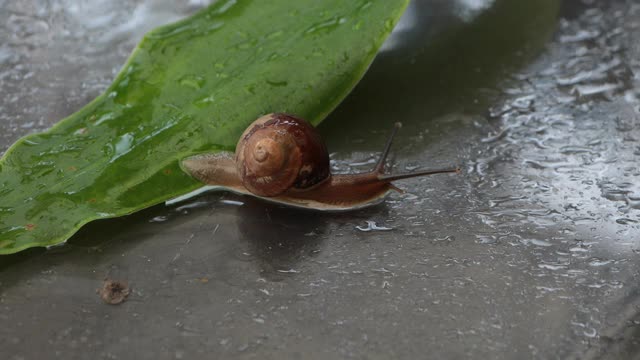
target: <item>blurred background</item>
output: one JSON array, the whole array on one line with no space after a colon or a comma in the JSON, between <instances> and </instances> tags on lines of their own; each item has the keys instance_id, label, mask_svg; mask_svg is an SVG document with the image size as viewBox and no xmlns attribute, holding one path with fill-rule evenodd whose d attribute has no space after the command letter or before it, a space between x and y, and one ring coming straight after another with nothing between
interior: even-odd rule
<instances>
[{"instance_id":1,"label":"blurred background","mask_svg":"<svg viewBox=\"0 0 640 360\"><path fill-rule=\"evenodd\" d=\"M393 195L382 205L352 213L330 214L304 213L229 193L210 193L176 205L155 207L128 217L91 223L63 246L0 257L0 357L4 359L76 358L145 359L216 358L258 359L393 358L549 358L612 359L637 358L640 347L639 281L640 233L640 0L414 0L360 84L319 127L329 146L334 172L364 171L372 166L394 121L404 122L395 145L396 172L455 164L462 166L463 174L409 180L398 184L407 192ZM0 0L0 152L21 136L43 130L82 107L105 90L141 36L153 27L185 17L207 5L208 1L123 0L108 2L93 0ZM128 280L133 292L121 306L106 306L95 292L105 277Z\"/></svg>"}]
</instances>

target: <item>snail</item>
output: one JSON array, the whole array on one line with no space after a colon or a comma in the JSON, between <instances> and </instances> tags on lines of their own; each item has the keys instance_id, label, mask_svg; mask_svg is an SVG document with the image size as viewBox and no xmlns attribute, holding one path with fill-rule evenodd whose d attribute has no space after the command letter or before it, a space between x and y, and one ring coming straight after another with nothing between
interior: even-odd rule
<instances>
[{"instance_id":1,"label":"snail","mask_svg":"<svg viewBox=\"0 0 640 360\"><path fill-rule=\"evenodd\" d=\"M292 115L281 113L273 113L262 116L252 123L243 133L237 145L235 154L228 152L195 155L184 159L181 163L182 169L196 179L204 183L242 194L253 195L267 200L292 206L318 210L331 210L336 211L357 209L380 203L391 190L401 191L391 181L434 174L460 172L458 168L419 171L401 174L385 174L385 163L393 138L402 124L396 123L379 160L373 170L364 173L331 175L330 162L327 149L317 130L305 120Z\"/></svg>"}]
</instances>

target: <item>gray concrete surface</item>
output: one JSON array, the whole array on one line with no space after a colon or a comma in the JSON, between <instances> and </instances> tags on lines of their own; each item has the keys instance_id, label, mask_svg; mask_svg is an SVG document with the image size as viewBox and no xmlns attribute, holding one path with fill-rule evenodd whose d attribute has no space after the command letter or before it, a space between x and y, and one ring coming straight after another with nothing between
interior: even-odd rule
<instances>
[{"instance_id":1,"label":"gray concrete surface","mask_svg":"<svg viewBox=\"0 0 640 360\"><path fill-rule=\"evenodd\" d=\"M394 195L380 206L352 213L322 214L288 209L228 193L207 194L173 206L157 206L129 217L92 223L62 247L34 250L0 258L0 359L216 359L354 359L489 358L497 359L638 358L639 341L640 167L640 1L566 1L556 18L556 1L415 1L360 85L319 128L327 139L336 172L361 171L371 166L393 121L405 123L395 146L396 171L455 163L462 165L464 174L437 176L398 183L407 193ZM0 146L4 150L21 135L44 129L82 106L104 89L144 30L194 11L201 2L124 1L112 3L28 0L22 2L0 1ZM105 277L129 281L133 293L120 306L105 305L96 293ZM362 231L370 221L389 230Z\"/></svg>"}]
</instances>

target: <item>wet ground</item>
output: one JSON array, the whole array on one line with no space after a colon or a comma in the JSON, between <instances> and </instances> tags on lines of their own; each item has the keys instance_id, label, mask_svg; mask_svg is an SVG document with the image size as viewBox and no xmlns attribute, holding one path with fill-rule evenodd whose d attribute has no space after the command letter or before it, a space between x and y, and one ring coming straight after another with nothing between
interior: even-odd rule
<instances>
[{"instance_id":1,"label":"wet ground","mask_svg":"<svg viewBox=\"0 0 640 360\"><path fill-rule=\"evenodd\" d=\"M640 167L640 0L587 1L432 1L415 1L356 91L319 127L329 143L335 172L361 171L371 167L394 121L405 123L395 146L396 172L455 163L464 169L463 175L444 175L398 183L407 193L392 196L382 205L355 213L319 214L287 209L233 194L211 193L173 206L159 206L129 217L90 224L63 247L38 249L0 258L0 353L3 359L79 358L140 359L206 358L311 359L336 358L506 358L637 358L640 347ZM130 1L106 6L100 2L32 1L0 1L0 147L4 150L21 135L46 128L91 100L106 87L144 30L191 12L204 4ZM121 305L105 305L97 292L106 277L127 282L131 293Z\"/></svg>"}]
</instances>

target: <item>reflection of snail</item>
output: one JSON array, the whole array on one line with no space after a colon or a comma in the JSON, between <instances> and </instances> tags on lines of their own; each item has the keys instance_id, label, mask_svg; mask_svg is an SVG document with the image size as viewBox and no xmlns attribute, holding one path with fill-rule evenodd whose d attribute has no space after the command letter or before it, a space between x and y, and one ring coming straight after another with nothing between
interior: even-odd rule
<instances>
[{"instance_id":1,"label":"reflection of snail","mask_svg":"<svg viewBox=\"0 0 640 360\"><path fill-rule=\"evenodd\" d=\"M315 128L305 121L291 115L276 113L263 116L250 125L240 138L234 154L227 152L197 155L183 160L181 164L184 170L195 178L209 185L215 185L235 192L257 196L268 200L293 206L321 210L351 210L379 203L390 190L398 190L390 181L414 177L442 173L458 172L458 169L429 170L395 175L384 174L385 161L390 149L391 141L401 124L397 123L375 168L370 172L345 175L331 175L327 149Z\"/></svg>"}]
</instances>

